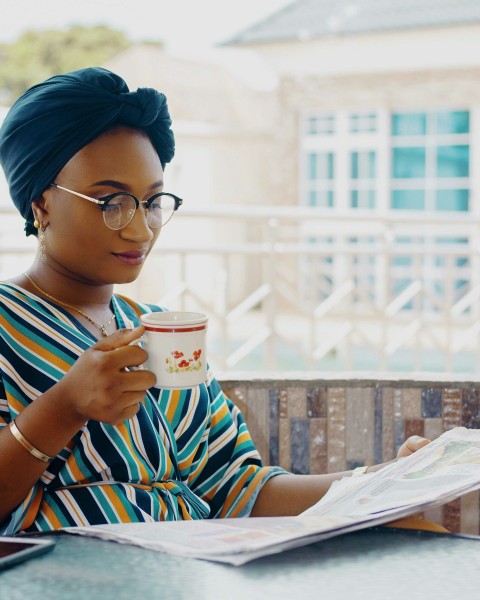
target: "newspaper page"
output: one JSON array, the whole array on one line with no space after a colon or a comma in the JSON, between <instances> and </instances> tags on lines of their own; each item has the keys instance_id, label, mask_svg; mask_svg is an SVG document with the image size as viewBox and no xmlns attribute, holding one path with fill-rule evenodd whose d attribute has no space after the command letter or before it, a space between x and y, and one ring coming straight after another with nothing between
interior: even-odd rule
<instances>
[{"instance_id":1,"label":"newspaper page","mask_svg":"<svg viewBox=\"0 0 480 600\"><path fill-rule=\"evenodd\" d=\"M237 566L257 558L338 535L338 531L355 524L349 519L325 516L321 517L277 517L221 519L168 522L134 523L65 528L67 533L97 537L101 539L136 545L152 550L174 554L187 557L231 564Z\"/></svg>"},{"instance_id":2,"label":"newspaper page","mask_svg":"<svg viewBox=\"0 0 480 600\"><path fill-rule=\"evenodd\" d=\"M352 531L411 515L430 507L447 502L463 494L480 488L480 431L455 428L408 457L400 459L376 472L358 477L347 477L333 484L322 500L297 517L277 517L121 524L66 528L69 533L97 537L188 557L239 565L259 557L303 545L309 544Z\"/></svg>"},{"instance_id":3,"label":"newspaper page","mask_svg":"<svg viewBox=\"0 0 480 600\"><path fill-rule=\"evenodd\" d=\"M379 471L355 478L344 478L334 483L326 495L315 505L303 513L303 515L341 515L356 519L360 517L377 518L381 513L400 512L402 507L418 507L419 511L426 503L430 506L447 502L456 497L480 487L480 430L471 430L464 428L456 428L445 433L423 448L408 457L397 460Z\"/></svg>"}]
</instances>

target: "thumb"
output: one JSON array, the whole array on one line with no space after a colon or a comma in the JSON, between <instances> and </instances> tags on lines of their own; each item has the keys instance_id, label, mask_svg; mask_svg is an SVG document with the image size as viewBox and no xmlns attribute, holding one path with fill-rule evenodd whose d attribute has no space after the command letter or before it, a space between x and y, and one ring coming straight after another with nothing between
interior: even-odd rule
<instances>
[{"instance_id":1,"label":"thumb","mask_svg":"<svg viewBox=\"0 0 480 600\"><path fill-rule=\"evenodd\" d=\"M145 328L141 325L133 329L123 328L108 336L100 340L92 346L95 349L102 351L110 351L130 344L142 336Z\"/></svg>"},{"instance_id":2,"label":"thumb","mask_svg":"<svg viewBox=\"0 0 480 600\"><path fill-rule=\"evenodd\" d=\"M399 450L397 454L397 458L401 458L409 455L417 451L432 441L422 436L417 435L413 435L408 438L404 443Z\"/></svg>"},{"instance_id":3,"label":"thumb","mask_svg":"<svg viewBox=\"0 0 480 600\"><path fill-rule=\"evenodd\" d=\"M430 443L430 440L424 437L418 436L419 435L416 435L409 437L406 442L410 450L414 452L418 450L429 443Z\"/></svg>"}]
</instances>

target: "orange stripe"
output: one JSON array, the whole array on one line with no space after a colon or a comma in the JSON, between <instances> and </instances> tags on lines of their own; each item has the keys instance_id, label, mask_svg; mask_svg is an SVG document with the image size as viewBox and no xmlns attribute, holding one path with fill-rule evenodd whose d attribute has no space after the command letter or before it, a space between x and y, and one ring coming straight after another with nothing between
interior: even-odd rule
<instances>
[{"instance_id":1,"label":"orange stripe","mask_svg":"<svg viewBox=\"0 0 480 600\"><path fill-rule=\"evenodd\" d=\"M45 329L45 323L43 320L33 316L31 311L25 309L18 304L14 303L5 297L4 302L14 310L24 317L24 320L29 323L33 323L37 325L37 329ZM61 342L66 347L78 351L78 348L69 340L65 339L62 334L51 327L48 327L48 331L51 336ZM24 299L26 294L20 294L16 291L15 294L22 302ZM59 321L63 315L58 317L54 315ZM66 326L69 322L65 322Z\"/></svg>"},{"instance_id":2,"label":"orange stripe","mask_svg":"<svg viewBox=\"0 0 480 600\"><path fill-rule=\"evenodd\" d=\"M63 527L63 525L60 521L51 507L45 503L41 511L40 511L43 517L48 520L48 522L52 525L53 529L59 529Z\"/></svg>"},{"instance_id":3,"label":"orange stripe","mask_svg":"<svg viewBox=\"0 0 480 600\"><path fill-rule=\"evenodd\" d=\"M54 364L60 369L64 371L68 370L70 366L68 363L51 352L42 347L37 344L32 344L32 340L27 336L15 329L10 322L3 318L0 318L0 324L16 341L40 356L47 362Z\"/></svg>"},{"instance_id":4,"label":"orange stripe","mask_svg":"<svg viewBox=\"0 0 480 600\"><path fill-rule=\"evenodd\" d=\"M198 474L202 471L208 459L208 455L209 454L205 453L202 458L201 462L200 462L195 470L190 473L189 474L188 480L189 482L193 481Z\"/></svg>"},{"instance_id":5,"label":"orange stripe","mask_svg":"<svg viewBox=\"0 0 480 600\"><path fill-rule=\"evenodd\" d=\"M33 523L39 511L41 503L43 496L43 489L40 485L35 495L25 516L21 526L19 530L24 530L30 527Z\"/></svg>"},{"instance_id":6,"label":"orange stripe","mask_svg":"<svg viewBox=\"0 0 480 600\"><path fill-rule=\"evenodd\" d=\"M181 496L177 496L178 503L182 517L185 520L193 520L192 516L189 513L182 497Z\"/></svg>"},{"instance_id":7,"label":"orange stripe","mask_svg":"<svg viewBox=\"0 0 480 600\"><path fill-rule=\"evenodd\" d=\"M121 522L127 523L131 522L131 518L111 486L107 485L99 486L105 493L109 500L112 506L116 511Z\"/></svg>"},{"instance_id":8,"label":"orange stripe","mask_svg":"<svg viewBox=\"0 0 480 600\"><path fill-rule=\"evenodd\" d=\"M65 466L68 470L69 469L75 481L79 483L85 478L85 474L81 470L76 460L72 453L67 460Z\"/></svg>"},{"instance_id":9,"label":"orange stripe","mask_svg":"<svg viewBox=\"0 0 480 600\"><path fill-rule=\"evenodd\" d=\"M173 390L171 394L169 404L168 402L167 408L166 415L169 422L171 423L173 419L175 412L175 411L178 406L179 401L181 392L179 391L181 390Z\"/></svg>"},{"instance_id":10,"label":"orange stripe","mask_svg":"<svg viewBox=\"0 0 480 600\"><path fill-rule=\"evenodd\" d=\"M264 468L259 469L255 476L242 496L238 503L234 508L231 515L228 516L232 518L240 514L250 499L268 470L265 466ZM230 507L234 502L233 501L238 498L242 485L251 474L252 469L256 469L258 467L250 466L239 482L237 482L228 495L223 508L220 514L220 517L225 517ZM229 499L233 499L230 502Z\"/></svg>"}]
</instances>

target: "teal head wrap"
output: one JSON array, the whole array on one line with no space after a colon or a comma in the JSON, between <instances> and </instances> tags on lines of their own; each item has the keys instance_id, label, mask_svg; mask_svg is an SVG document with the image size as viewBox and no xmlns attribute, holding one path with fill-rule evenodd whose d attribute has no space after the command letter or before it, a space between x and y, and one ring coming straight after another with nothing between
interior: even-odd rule
<instances>
[{"instance_id":1,"label":"teal head wrap","mask_svg":"<svg viewBox=\"0 0 480 600\"><path fill-rule=\"evenodd\" d=\"M140 88L132 93L123 79L111 71L95 67L55 76L27 90L13 105L7 115L0 130L0 161L8 181L11 198L21 214L26 220L25 230L27 234L36 233L33 223L32 202L46 189L66 163L84 146L115 125L124 125L141 129L147 133L159 157L163 168L174 156L174 139L165 95L151 88Z\"/></svg>"}]
</instances>

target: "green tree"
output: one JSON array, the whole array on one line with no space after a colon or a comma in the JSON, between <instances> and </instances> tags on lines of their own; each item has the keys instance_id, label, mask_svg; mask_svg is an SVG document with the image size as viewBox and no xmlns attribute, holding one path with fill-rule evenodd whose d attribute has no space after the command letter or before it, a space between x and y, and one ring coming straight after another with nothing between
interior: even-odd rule
<instances>
[{"instance_id":1,"label":"green tree","mask_svg":"<svg viewBox=\"0 0 480 600\"><path fill-rule=\"evenodd\" d=\"M90 66L99 66L132 44L122 32L100 25L91 27L73 26L66 30L58 30L28 31L23 34L12 44L0 44L0 104L9 105L30 86L56 74Z\"/></svg>"}]
</instances>

